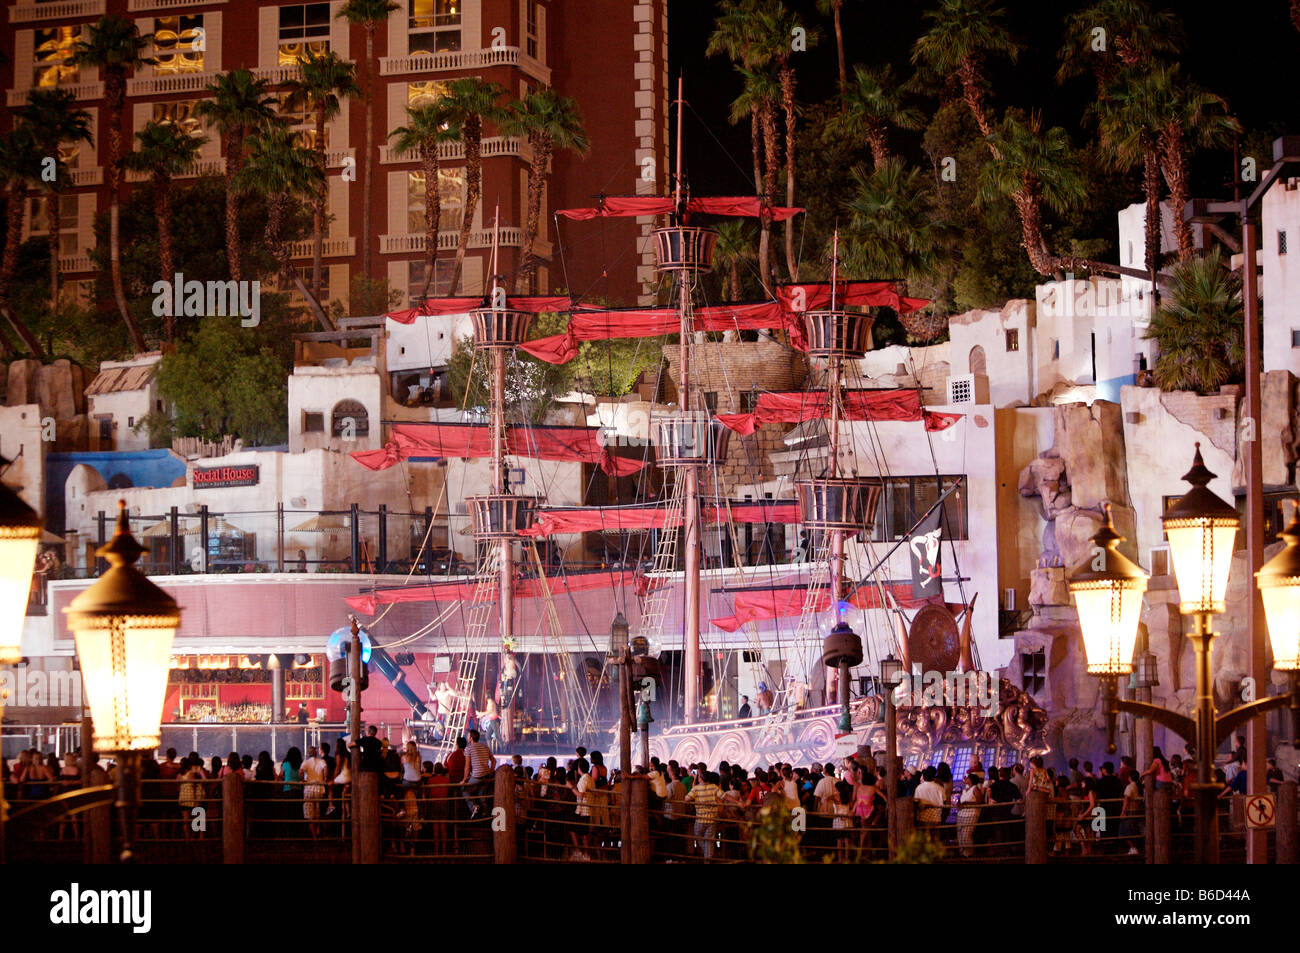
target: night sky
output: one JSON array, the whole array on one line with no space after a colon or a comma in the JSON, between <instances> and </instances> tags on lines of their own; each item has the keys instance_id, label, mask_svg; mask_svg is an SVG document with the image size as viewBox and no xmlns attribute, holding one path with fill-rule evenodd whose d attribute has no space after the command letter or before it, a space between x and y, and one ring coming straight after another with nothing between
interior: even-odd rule
<instances>
[{"instance_id":1,"label":"night sky","mask_svg":"<svg viewBox=\"0 0 1300 953\"><path fill-rule=\"evenodd\" d=\"M1238 4L1166 3L1180 14L1187 34L1182 69L1203 86L1224 97L1248 133L1260 129L1300 131L1300 98L1296 96L1295 63L1300 56L1300 35L1290 23L1288 0L1246 0ZM728 126L729 102L740 92L740 80L723 57L706 58L704 52L717 4L714 0L669 0L670 82L674 87L679 70L686 71L686 98L699 119L687 118L687 166L694 186L702 195L753 191L743 170L750 166L748 126ZM1007 21L1024 48L1017 64L991 63L992 103L1000 111L1010 105L1041 111L1047 124L1064 126L1078 145L1093 134L1079 121L1094 92L1090 76L1059 86L1054 80L1065 15L1088 4L1047 0L1006 0ZM902 75L911 75L911 46L922 31L929 0L847 1L843 16L847 64L891 62ZM789 6L822 31L821 43L796 59L800 101L820 101L835 94L838 71L831 20L817 13L815 0L790 0ZM1194 169L1199 192L1225 194L1232 158L1221 154L1202 157ZM919 135L903 135L898 144L917 161ZM1269 165L1272 156L1260 157L1259 166ZM921 105L932 114L933 99Z\"/></svg>"}]
</instances>

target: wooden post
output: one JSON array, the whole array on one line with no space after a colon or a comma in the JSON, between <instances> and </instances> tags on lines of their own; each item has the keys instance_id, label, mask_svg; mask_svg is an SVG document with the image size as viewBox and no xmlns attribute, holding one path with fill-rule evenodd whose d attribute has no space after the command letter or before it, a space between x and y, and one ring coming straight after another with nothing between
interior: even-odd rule
<instances>
[{"instance_id":1,"label":"wooden post","mask_svg":"<svg viewBox=\"0 0 1300 953\"><path fill-rule=\"evenodd\" d=\"M1146 778L1144 782L1144 803L1145 831L1144 844L1145 864L1155 864L1155 846L1156 840L1153 833L1155 828L1156 817L1155 800L1155 782L1154 773Z\"/></svg>"},{"instance_id":2,"label":"wooden post","mask_svg":"<svg viewBox=\"0 0 1300 953\"><path fill-rule=\"evenodd\" d=\"M890 859L893 859L898 849L905 844L913 832L915 821L915 803L912 798L895 796L893 805L895 822L896 843L890 852Z\"/></svg>"},{"instance_id":3,"label":"wooden post","mask_svg":"<svg viewBox=\"0 0 1300 953\"><path fill-rule=\"evenodd\" d=\"M651 857L648 804L648 777L638 774L623 780L625 797L629 804L629 848L626 853L630 864L649 864Z\"/></svg>"},{"instance_id":4,"label":"wooden post","mask_svg":"<svg viewBox=\"0 0 1300 953\"><path fill-rule=\"evenodd\" d=\"M379 862L380 846L379 774L371 771L363 771L353 776L353 784L358 793L357 812L353 820L358 829L359 859L360 864L375 864Z\"/></svg>"},{"instance_id":5,"label":"wooden post","mask_svg":"<svg viewBox=\"0 0 1300 953\"><path fill-rule=\"evenodd\" d=\"M1169 791L1165 790L1155 790L1152 799L1154 803L1153 822L1147 836L1154 842L1153 859L1154 864L1170 864L1172 855L1171 806Z\"/></svg>"},{"instance_id":6,"label":"wooden post","mask_svg":"<svg viewBox=\"0 0 1300 953\"><path fill-rule=\"evenodd\" d=\"M1048 801L1046 792L1035 790L1026 791L1025 804L1025 832L1024 847L1026 864L1045 864L1047 860L1047 833Z\"/></svg>"},{"instance_id":7,"label":"wooden post","mask_svg":"<svg viewBox=\"0 0 1300 953\"><path fill-rule=\"evenodd\" d=\"M111 862L111 808L108 802L85 812L86 849L85 854L87 863L98 864L107 864ZM95 762L90 767L84 786L97 786L109 783L107 773ZM83 756L93 759L97 756L90 748L89 741L91 734L87 727L84 736L87 740L87 744L83 745ZM89 717L83 723L89 725Z\"/></svg>"},{"instance_id":8,"label":"wooden post","mask_svg":"<svg viewBox=\"0 0 1300 953\"><path fill-rule=\"evenodd\" d=\"M513 768L503 764L496 769L495 776L494 801L492 826L494 850L494 863L499 864L515 864L517 851L515 793L516 776Z\"/></svg>"},{"instance_id":9,"label":"wooden post","mask_svg":"<svg viewBox=\"0 0 1300 953\"><path fill-rule=\"evenodd\" d=\"M243 864L245 860L245 819L244 784L242 774L232 773L222 779L222 828L223 864Z\"/></svg>"},{"instance_id":10,"label":"wooden post","mask_svg":"<svg viewBox=\"0 0 1300 953\"><path fill-rule=\"evenodd\" d=\"M1300 841L1297 836L1297 781L1285 781L1278 788L1276 802L1276 863L1294 865L1300 862L1299 851Z\"/></svg>"}]
</instances>

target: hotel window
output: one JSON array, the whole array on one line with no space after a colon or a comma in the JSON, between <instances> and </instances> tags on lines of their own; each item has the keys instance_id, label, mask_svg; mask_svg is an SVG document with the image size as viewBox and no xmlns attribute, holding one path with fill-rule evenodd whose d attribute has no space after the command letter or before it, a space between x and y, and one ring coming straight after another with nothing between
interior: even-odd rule
<instances>
[{"instance_id":1,"label":"hotel window","mask_svg":"<svg viewBox=\"0 0 1300 953\"><path fill-rule=\"evenodd\" d=\"M1007 329L1005 332L1005 350L1008 352L1014 352L1019 350L1019 342L1018 329Z\"/></svg>"},{"instance_id":2,"label":"hotel window","mask_svg":"<svg viewBox=\"0 0 1300 953\"><path fill-rule=\"evenodd\" d=\"M154 21L154 35L153 42L155 62L154 75L171 75L202 72L204 67L203 32L203 15L158 17Z\"/></svg>"},{"instance_id":3,"label":"hotel window","mask_svg":"<svg viewBox=\"0 0 1300 953\"><path fill-rule=\"evenodd\" d=\"M420 106L431 105L446 95L449 84L444 81L429 80L422 82L415 82L408 84L408 108L415 108Z\"/></svg>"},{"instance_id":4,"label":"hotel window","mask_svg":"<svg viewBox=\"0 0 1300 953\"><path fill-rule=\"evenodd\" d=\"M308 52L323 54L329 50L330 16L328 2L280 7L278 43L278 65L291 65L304 59Z\"/></svg>"},{"instance_id":5,"label":"hotel window","mask_svg":"<svg viewBox=\"0 0 1300 953\"><path fill-rule=\"evenodd\" d=\"M1042 690L1045 684L1047 670L1046 665L1045 650L1039 649L1032 652L1021 653L1022 689L1032 695Z\"/></svg>"},{"instance_id":6,"label":"hotel window","mask_svg":"<svg viewBox=\"0 0 1300 953\"><path fill-rule=\"evenodd\" d=\"M161 102L152 104L152 120L160 124L174 124L191 136L198 135L202 130L201 122L196 114L197 101L193 100L185 101Z\"/></svg>"},{"instance_id":7,"label":"hotel window","mask_svg":"<svg viewBox=\"0 0 1300 953\"><path fill-rule=\"evenodd\" d=\"M71 63L72 51L81 34L81 26L61 26L34 30L33 86L45 88L79 82L79 69Z\"/></svg>"},{"instance_id":8,"label":"hotel window","mask_svg":"<svg viewBox=\"0 0 1300 953\"><path fill-rule=\"evenodd\" d=\"M324 307L330 300L330 267L326 264L322 264L321 273L321 286L319 303ZM302 266L295 266L298 276L306 288L310 290L312 286L312 267L310 263ZM296 287L290 281L290 286L287 290L292 294L301 297Z\"/></svg>"},{"instance_id":9,"label":"hotel window","mask_svg":"<svg viewBox=\"0 0 1300 953\"><path fill-rule=\"evenodd\" d=\"M455 261L451 258L436 260L434 278L428 293L433 296L446 296L454 293L451 283L455 268ZM411 301L417 300L424 286L425 270L425 261L421 260L408 262L408 293ZM440 331L439 339L444 338Z\"/></svg>"},{"instance_id":10,"label":"hotel window","mask_svg":"<svg viewBox=\"0 0 1300 953\"><path fill-rule=\"evenodd\" d=\"M527 0L526 7L526 54L534 59L538 59L539 33L538 23L539 17L537 0Z\"/></svg>"},{"instance_id":11,"label":"hotel window","mask_svg":"<svg viewBox=\"0 0 1300 953\"><path fill-rule=\"evenodd\" d=\"M59 255L75 255L78 251L78 199L76 195L64 195L59 197L60 218ZM48 236L50 230L48 211L51 196L29 198L30 236Z\"/></svg>"},{"instance_id":12,"label":"hotel window","mask_svg":"<svg viewBox=\"0 0 1300 953\"><path fill-rule=\"evenodd\" d=\"M439 169L439 186L440 204L439 231L460 229L465 193L465 176L463 168ZM408 172L408 234L422 234L425 230L425 175L422 170Z\"/></svg>"},{"instance_id":13,"label":"hotel window","mask_svg":"<svg viewBox=\"0 0 1300 953\"><path fill-rule=\"evenodd\" d=\"M1278 256L1287 255L1287 232L1284 230L1279 230L1277 233Z\"/></svg>"},{"instance_id":14,"label":"hotel window","mask_svg":"<svg viewBox=\"0 0 1300 953\"><path fill-rule=\"evenodd\" d=\"M410 0L409 31L408 49L411 54L422 53L437 53L461 50L462 0Z\"/></svg>"},{"instance_id":15,"label":"hotel window","mask_svg":"<svg viewBox=\"0 0 1300 953\"><path fill-rule=\"evenodd\" d=\"M303 432L307 433L317 432L324 433L324 413L304 412L303 417Z\"/></svg>"},{"instance_id":16,"label":"hotel window","mask_svg":"<svg viewBox=\"0 0 1300 953\"><path fill-rule=\"evenodd\" d=\"M295 144L303 148L314 149L316 137L316 118L314 109L304 101L298 108L289 108L282 99L278 107L278 114L286 122L289 129L293 132ZM323 130L324 147L327 151L329 147L329 126L327 122Z\"/></svg>"},{"instance_id":17,"label":"hotel window","mask_svg":"<svg viewBox=\"0 0 1300 953\"><path fill-rule=\"evenodd\" d=\"M1060 360L1060 343L1058 339L1052 339L1052 360Z\"/></svg>"},{"instance_id":18,"label":"hotel window","mask_svg":"<svg viewBox=\"0 0 1300 953\"><path fill-rule=\"evenodd\" d=\"M1292 348L1300 348L1300 329L1291 329L1291 344Z\"/></svg>"},{"instance_id":19,"label":"hotel window","mask_svg":"<svg viewBox=\"0 0 1300 953\"><path fill-rule=\"evenodd\" d=\"M364 406L357 401L345 399L336 404L332 411L332 436L337 437L353 436L358 437L368 436L368 414Z\"/></svg>"}]
</instances>

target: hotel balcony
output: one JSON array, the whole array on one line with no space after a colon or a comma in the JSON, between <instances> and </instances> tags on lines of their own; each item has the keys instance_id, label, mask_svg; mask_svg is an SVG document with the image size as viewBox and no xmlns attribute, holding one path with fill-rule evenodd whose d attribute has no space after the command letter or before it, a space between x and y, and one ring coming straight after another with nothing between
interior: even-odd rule
<instances>
[{"instance_id":1,"label":"hotel balcony","mask_svg":"<svg viewBox=\"0 0 1300 953\"><path fill-rule=\"evenodd\" d=\"M351 236L338 238L325 238L322 243L322 257L327 259L350 257L355 254L356 239ZM314 242L311 238L289 244L292 259L312 259Z\"/></svg>"},{"instance_id":2,"label":"hotel balcony","mask_svg":"<svg viewBox=\"0 0 1300 953\"><path fill-rule=\"evenodd\" d=\"M103 98L104 86L102 81L65 84L60 84L60 88L71 92L76 100L97 100ZM30 87L10 89L7 94L7 105L12 107L25 105ZM47 5L41 3L42 8Z\"/></svg>"},{"instance_id":3,"label":"hotel balcony","mask_svg":"<svg viewBox=\"0 0 1300 953\"><path fill-rule=\"evenodd\" d=\"M227 0L128 0L128 11L132 12L147 11L185 7L207 6L225 3Z\"/></svg>"},{"instance_id":4,"label":"hotel balcony","mask_svg":"<svg viewBox=\"0 0 1300 953\"><path fill-rule=\"evenodd\" d=\"M415 233L381 235L381 254L407 254L425 251L425 234L421 232ZM504 247L521 247L523 238L523 229L515 227L502 227L500 231L500 245ZM493 230L487 229L470 232L469 248L485 248L493 246ZM438 249L442 251L455 251L459 240L459 230L445 230L438 233Z\"/></svg>"},{"instance_id":5,"label":"hotel balcony","mask_svg":"<svg viewBox=\"0 0 1300 953\"><path fill-rule=\"evenodd\" d=\"M201 92L221 74L214 71L178 73L128 79L127 87L127 96L146 96Z\"/></svg>"},{"instance_id":6,"label":"hotel balcony","mask_svg":"<svg viewBox=\"0 0 1300 953\"><path fill-rule=\"evenodd\" d=\"M176 175L174 178L190 178L202 175L225 175L225 160L223 156L213 159L201 160L187 172ZM126 174L126 182L141 182L149 180L150 176L149 172L128 170Z\"/></svg>"},{"instance_id":7,"label":"hotel balcony","mask_svg":"<svg viewBox=\"0 0 1300 953\"><path fill-rule=\"evenodd\" d=\"M34 2L18 3L10 8L9 22L14 24L38 21L46 21L80 18L95 18L104 15L106 11L106 0L59 0L59 2Z\"/></svg>"},{"instance_id":8,"label":"hotel balcony","mask_svg":"<svg viewBox=\"0 0 1300 953\"><path fill-rule=\"evenodd\" d=\"M398 75L416 73L475 70L499 66L513 66L545 85L550 85L551 70L516 46L495 48L428 53L417 53L396 57L385 57L380 59L380 75Z\"/></svg>"},{"instance_id":9,"label":"hotel balcony","mask_svg":"<svg viewBox=\"0 0 1300 953\"><path fill-rule=\"evenodd\" d=\"M531 159L531 152L525 139L514 137L500 137L495 136L482 139L481 154L484 159L503 156L517 156L527 161ZM382 145L380 149L381 164L392 164L416 162L420 161L418 153L414 151L399 155L393 145ZM463 143L458 142L439 143L438 150L439 162L454 162L463 161L465 156Z\"/></svg>"}]
</instances>

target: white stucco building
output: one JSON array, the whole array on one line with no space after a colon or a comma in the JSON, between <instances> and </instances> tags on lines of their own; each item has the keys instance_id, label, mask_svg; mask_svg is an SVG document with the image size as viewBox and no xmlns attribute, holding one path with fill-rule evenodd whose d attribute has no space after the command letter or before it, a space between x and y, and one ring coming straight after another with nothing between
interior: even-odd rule
<instances>
[{"instance_id":1,"label":"white stucco building","mask_svg":"<svg viewBox=\"0 0 1300 953\"><path fill-rule=\"evenodd\" d=\"M159 396L156 374L163 355L159 352L137 355L128 361L105 361L100 366L99 372L85 389L90 427L89 442L91 449L106 451L144 450L151 447L149 435L142 422L149 413L167 414L167 403Z\"/></svg>"}]
</instances>

